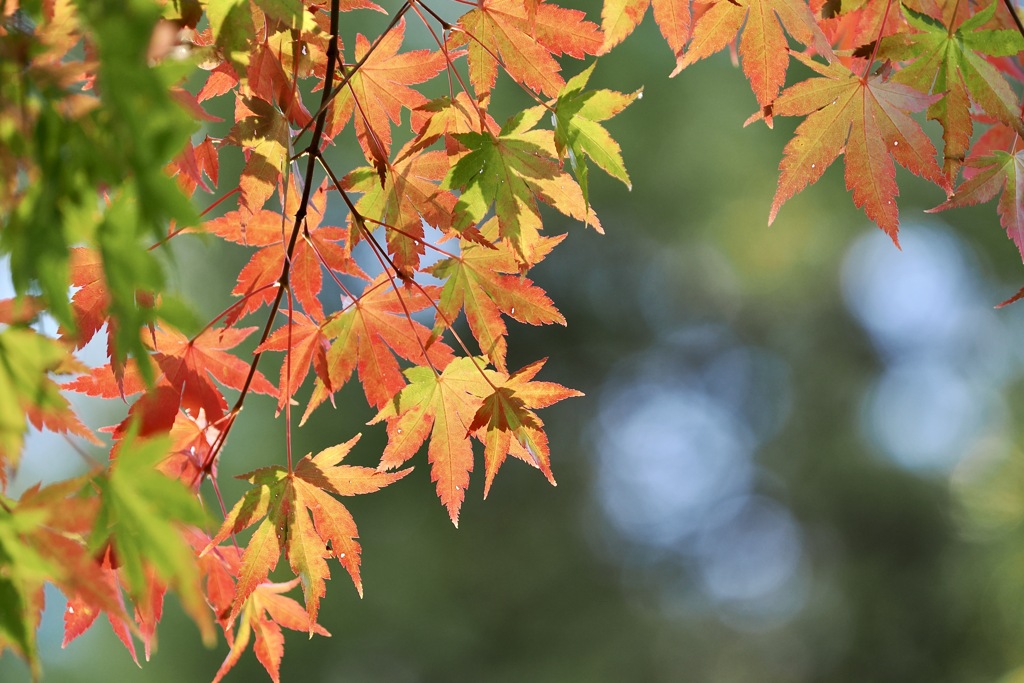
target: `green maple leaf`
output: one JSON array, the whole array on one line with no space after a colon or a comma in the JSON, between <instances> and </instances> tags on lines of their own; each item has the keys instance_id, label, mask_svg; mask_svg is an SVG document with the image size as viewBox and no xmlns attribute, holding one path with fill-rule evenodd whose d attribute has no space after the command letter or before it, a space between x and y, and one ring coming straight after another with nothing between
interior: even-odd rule
<instances>
[{"instance_id":1,"label":"green maple leaf","mask_svg":"<svg viewBox=\"0 0 1024 683\"><path fill-rule=\"evenodd\" d=\"M534 107L510 119L496 136L489 132L454 134L455 138L469 150L450 170L442 186L463 191L455 208L454 228L461 230L482 220L492 205L499 221L499 236L508 240L522 263L530 266L537 261L536 249L542 224L537 199L566 215L588 223L601 232L600 223L587 205L579 185L553 161L556 155L553 132L533 128L548 109L541 107Z\"/></svg>"},{"instance_id":2,"label":"green maple leaf","mask_svg":"<svg viewBox=\"0 0 1024 683\"><path fill-rule=\"evenodd\" d=\"M250 59L249 44L255 37L255 29L249 5L245 0L209 0L204 10L217 46L221 49L227 59L238 72L243 72Z\"/></svg>"},{"instance_id":3,"label":"green maple leaf","mask_svg":"<svg viewBox=\"0 0 1024 683\"><path fill-rule=\"evenodd\" d=\"M90 542L92 549L98 549L111 542L124 575L125 584L144 610L149 600L151 578L145 567L151 566L164 582L176 589L185 609L201 628L206 641L213 639L211 618L199 585L199 575L192 551L180 533L179 524L202 526L206 521L206 516L195 497L183 483L168 478L155 467L169 454L171 437L139 438L134 424L120 443L119 454L108 475L95 480L100 492L101 504Z\"/></svg>"},{"instance_id":4,"label":"green maple leaf","mask_svg":"<svg viewBox=\"0 0 1024 683\"><path fill-rule=\"evenodd\" d=\"M625 168L619 145L599 122L604 121L618 114L642 94L642 89L630 94L626 94L604 89L598 90L584 90L597 62L568 81L559 94L554 107L555 123L555 146L559 158L563 159L568 151L571 166L582 191L585 201L588 201L588 173L586 159L591 159L596 165L631 189L631 183Z\"/></svg>"},{"instance_id":5,"label":"green maple leaf","mask_svg":"<svg viewBox=\"0 0 1024 683\"><path fill-rule=\"evenodd\" d=\"M894 81L907 84L925 93L941 94L942 98L928 108L927 118L939 121L943 128L945 172L951 180L963 165L973 131L970 107L972 101L999 121L1024 134L1018 99L1013 90L996 68L984 56L1013 56L1024 50L1024 38L1017 30L992 30L979 28L992 20L998 3L993 1L989 6L973 15L953 30L937 20L903 6L908 23L921 33L903 34L886 39L883 43L885 56L899 60L914 59L893 77Z\"/></svg>"},{"instance_id":6,"label":"green maple leaf","mask_svg":"<svg viewBox=\"0 0 1024 683\"><path fill-rule=\"evenodd\" d=\"M48 561L29 545L23 542L23 536L47 521L45 511L33 510L27 514L10 511L14 506L13 501L0 496L0 501L4 501L4 507L0 507L0 653L9 646L30 664L34 679L38 680L40 669L36 640L36 632L40 608L36 595L41 596L42 583L58 573L57 567Z\"/></svg>"},{"instance_id":7,"label":"green maple leaf","mask_svg":"<svg viewBox=\"0 0 1024 683\"><path fill-rule=\"evenodd\" d=\"M16 464L16 457L20 452L26 424L25 405L60 407L62 403L58 387L47 378L47 373L58 365L68 354L58 342L42 336L29 329L9 328L0 332L0 454L7 453L11 464Z\"/></svg>"}]
</instances>

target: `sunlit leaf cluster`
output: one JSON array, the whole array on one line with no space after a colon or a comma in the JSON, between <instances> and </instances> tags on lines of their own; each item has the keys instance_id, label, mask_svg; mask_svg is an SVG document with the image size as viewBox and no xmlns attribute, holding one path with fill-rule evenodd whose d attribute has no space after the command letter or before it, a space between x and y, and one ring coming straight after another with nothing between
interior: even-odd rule
<instances>
[{"instance_id":1,"label":"sunlit leaf cluster","mask_svg":"<svg viewBox=\"0 0 1024 683\"><path fill-rule=\"evenodd\" d=\"M281 627L328 636L316 620L334 567L341 565L361 595L359 529L341 499L389 487L417 466L428 468L444 511L456 526L475 468L486 497L509 455L540 471L553 485L557 468L539 410L580 393L539 378L545 360L509 367L516 325L566 325L566 319L529 272L564 240L563 225L603 230L589 182L594 168L630 188L624 157L606 124L642 96L639 82L616 90L591 86L597 63L633 34L649 8L679 72L728 50L752 88L750 125L783 116L804 117L784 150L768 223L842 154L852 202L897 242L899 231L897 164L937 186L936 211L999 198L997 219L1024 255L1020 85L1024 29L1012 3L941 0L607 0L596 16L541 0L483 0L446 5L414 0L382 6L367 0L0 0L0 248L18 295L0 302L0 484L17 472L29 426L63 434L88 464L88 474L0 499L0 650L10 647L39 671L36 638L45 583L66 596L65 645L104 615L133 658L138 640L151 652L167 589L174 590L209 644L219 626L229 646L219 681L250 646L275 682L285 648ZM231 276L233 304L206 321L167 288L168 245L195 239L221 240L246 253L245 265ZM293 459L291 432L356 382L388 441L372 467L341 464L359 438L348 433L313 455ZM247 475L219 468L250 394L272 396L285 446ZM128 404L123 421L94 430L75 414L67 392ZM221 496L221 476L239 476L251 485L236 502ZM106 363L86 368L81 353L95 339L105 340ZM496 88L517 92L521 107L498 112ZM341 25L356 27L352 43L343 45Z\"/></svg>"}]
</instances>

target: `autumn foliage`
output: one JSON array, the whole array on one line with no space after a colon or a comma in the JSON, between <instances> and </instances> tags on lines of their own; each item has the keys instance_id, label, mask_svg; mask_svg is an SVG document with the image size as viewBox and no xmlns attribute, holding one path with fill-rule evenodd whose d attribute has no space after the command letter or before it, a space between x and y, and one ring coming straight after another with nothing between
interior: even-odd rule
<instances>
[{"instance_id":1,"label":"autumn foliage","mask_svg":"<svg viewBox=\"0 0 1024 683\"><path fill-rule=\"evenodd\" d=\"M443 508L455 525L475 468L486 496L510 455L556 481L541 409L580 393L540 378L545 360L509 367L509 321L536 326L567 322L529 272L564 239L551 230L556 213L583 228L602 230L588 182L594 168L630 186L621 150L604 125L642 94L590 87L596 61L634 33L649 8L675 62L673 75L728 49L752 87L750 125L789 116L803 118L784 151L769 224L788 200L818 180L841 154L853 203L897 242L899 225L895 163L938 187L936 211L998 199L998 221L1024 255L1024 166L1020 90L1024 29L1011 2L956 0L605 0L599 17L541 0L460 1L451 17L421 0L381 7L369 0L0 0L0 241L18 296L0 302L0 483L17 470L28 425L64 434L89 465L87 474L0 499L0 649L11 648L39 669L35 638L46 582L67 596L65 645L92 626L101 612L130 653L153 648L166 590L173 590L209 645L221 629L230 649L214 680L224 677L249 646L277 681L286 629L328 635L316 621L328 580L340 565L362 595L358 528L342 499L389 487L415 466L427 467ZM210 321L198 321L166 285L166 244L199 236L227 241L249 254L230 291L236 301ZM368 428L386 430L387 443L374 468L344 464L359 435L300 458L292 455L291 433L355 377L375 415ZM248 474L218 468L249 395L270 395L288 445L279 456ZM127 404L124 420L95 431L72 411L68 391ZM491 97L497 87L517 89L526 108L497 112ZM223 476L239 476L251 485L238 501L223 500L218 483ZM78 358L98 334L108 362L88 368ZM341 25L382 28L342 44ZM411 26L425 29L429 47L405 47ZM240 174L224 173L231 158L242 160Z\"/></svg>"}]
</instances>

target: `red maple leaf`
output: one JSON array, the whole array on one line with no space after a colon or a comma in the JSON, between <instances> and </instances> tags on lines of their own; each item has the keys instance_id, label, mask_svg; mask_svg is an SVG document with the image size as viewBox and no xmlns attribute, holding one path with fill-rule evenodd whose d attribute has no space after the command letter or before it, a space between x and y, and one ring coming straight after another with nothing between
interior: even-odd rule
<instances>
[{"instance_id":1,"label":"red maple leaf","mask_svg":"<svg viewBox=\"0 0 1024 683\"><path fill-rule=\"evenodd\" d=\"M312 319L300 313L294 313L290 321L278 329L259 347L256 351L283 351L288 354L282 362L280 374L278 411L281 411L301 385L308 373L310 366L314 367L317 376L329 391L332 387L327 360L327 353L330 343L319 324Z\"/></svg>"},{"instance_id":2,"label":"red maple leaf","mask_svg":"<svg viewBox=\"0 0 1024 683\"><path fill-rule=\"evenodd\" d=\"M423 95L409 86L427 81L444 69L446 62L443 53L426 50L417 50L399 54L399 49L404 39L404 19L381 39L377 48L351 77L347 85L335 99L326 132L329 137L335 137L354 115L356 133L368 161L382 174L388 163L392 140L391 123L399 124L402 108L415 110L427 101ZM356 36L355 61L362 59L369 51L370 43L361 33ZM414 111L414 118L421 115ZM413 128L419 128L414 120Z\"/></svg>"},{"instance_id":3,"label":"red maple leaf","mask_svg":"<svg viewBox=\"0 0 1024 683\"><path fill-rule=\"evenodd\" d=\"M228 325L274 300L277 294L276 287L284 267L287 245L294 224L288 214L296 210L301 194L293 186L287 197L285 214L263 210L247 218L243 212L233 211L204 224L204 229L229 241L248 246L261 247L241 270L232 294L245 297L225 320ZM349 251L343 243L348 233L345 228L321 225L326 202L326 188L322 186L311 194L305 222L293 253L289 273L289 287L306 313L316 320L323 320L324 312L319 296L322 286L322 269L325 265L334 272L369 279L350 257Z\"/></svg>"},{"instance_id":4,"label":"red maple leaf","mask_svg":"<svg viewBox=\"0 0 1024 683\"><path fill-rule=\"evenodd\" d=\"M853 201L896 242L899 222L895 199L898 195L893 159L912 172L944 188L948 187L946 177L936 163L936 151L919 124L909 116L909 112L920 111L941 97L924 95L908 86L887 80L881 73L863 79L838 62L825 66L804 58L805 63L821 75L791 86L774 103L774 113L780 116L808 115L797 128L795 137L786 145L780 167L780 179L769 217L770 225L784 202L818 179L845 148L847 188L853 192Z\"/></svg>"},{"instance_id":5,"label":"red maple leaf","mask_svg":"<svg viewBox=\"0 0 1024 683\"><path fill-rule=\"evenodd\" d=\"M770 125L772 113L770 106L784 84L789 60L789 50L783 27L793 38L829 59L833 56L829 45L804 0L699 0L704 4L710 5L695 23L692 39L686 51L678 58L677 65L671 76L675 76L686 67L719 51L733 41L743 27L739 50L744 72Z\"/></svg>"},{"instance_id":6,"label":"red maple leaf","mask_svg":"<svg viewBox=\"0 0 1024 683\"><path fill-rule=\"evenodd\" d=\"M208 328L192 340L166 325L156 328L151 343L154 349L153 358L161 371L153 389L149 393L154 409L160 412L168 430L179 408L187 409L193 417L201 412L211 421L219 419L227 411L227 402L213 380L233 389L241 389L249 370L249 363L229 352L248 337L256 328ZM147 391L135 361L126 364L123 381L119 381L109 364L96 368L66 384L63 388L96 397L113 398L129 396ZM258 393L277 396L276 388L257 370L249 389Z\"/></svg>"},{"instance_id":7,"label":"red maple leaf","mask_svg":"<svg viewBox=\"0 0 1024 683\"><path fill-rule=\"evenodd\" d=\"M370 404L379 409L405 385L395 354L413 362L427 361L440 371L453 359L451 348L442 342L430 343L430 330L408 316L412 313L427 308L436 292L436 288L421 290L396 290L387 276L382 274L368 286L361 297L327 321L323 327L324 335L333 340L327 355L328 372L333 390L329 390L325 382L318 380L302 421L326 399L345 384L357 367L364 392Z\"/></svg>"},{"instance_id":8,"label":"red maple leaf","mask_svg":"<svg viewBox=\"0 0 1024 683\"><path fill-rule=\"evenodd\" d=\"M559 65L554 56L569 55L578 59L601 52L604 38L598 26L584 19L585 13L539 2L529 8L520 0L481 0L475 8L459 19L459 32L454 33L450 45L459 47L467 45L470 78L478 98L485 102L496 82L499 57L509 77L535 91L555 98L564 84Z\"/></svg>"}]
</instances>

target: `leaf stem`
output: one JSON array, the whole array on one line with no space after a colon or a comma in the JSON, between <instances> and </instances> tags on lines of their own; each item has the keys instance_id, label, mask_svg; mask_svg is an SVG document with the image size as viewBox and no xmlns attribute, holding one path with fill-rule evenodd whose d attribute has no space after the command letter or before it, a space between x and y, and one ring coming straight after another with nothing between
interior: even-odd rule
<instances>
[{"instance_id":1,"label":"leaf stem","mask_svg":"<svg viewBox=\"0 0 1024 683\"><path fill-rule=\"evenodd\" d=\"M892 4L892 0L888 0L880 24L879 30L871 56L867 63L865 70L861 78L861 83L866 83L872 66L874 64L882 39Z\"/></svg>"}]
</instances>

